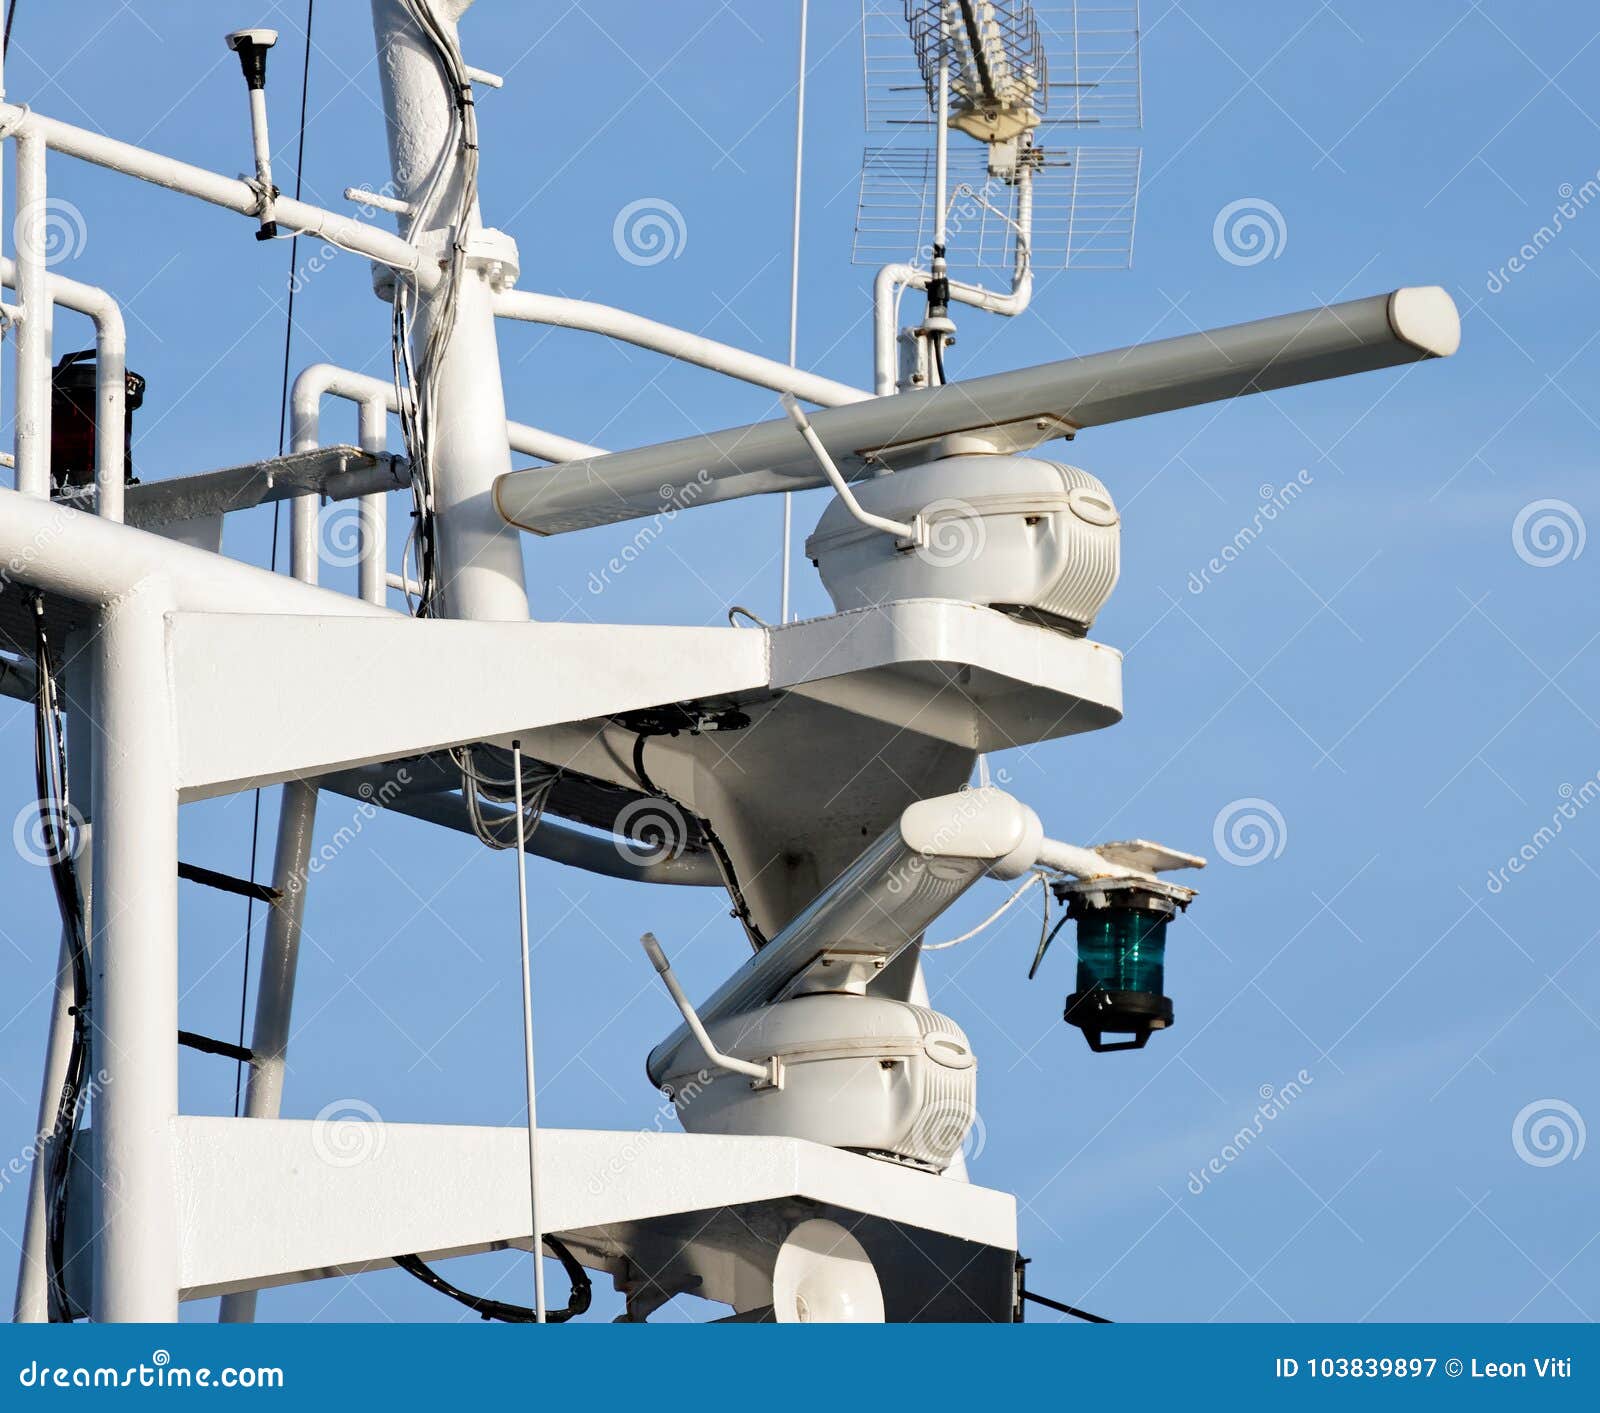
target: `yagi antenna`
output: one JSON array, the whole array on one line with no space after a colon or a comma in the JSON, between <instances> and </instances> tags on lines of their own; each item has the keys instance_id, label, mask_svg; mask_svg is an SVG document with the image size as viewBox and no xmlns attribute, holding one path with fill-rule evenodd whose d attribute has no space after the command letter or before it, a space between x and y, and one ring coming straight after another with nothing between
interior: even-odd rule
<instances>
[{"instance_id":1,"label":"yagi antenna","mask_svg":"<svg viewBox=\"0 0 1600 1413\"><path fill-rule=\"evenodd\" d=\"M1138 0L1111 0L1094 5L944 0L863 0L863 42L867 143L863 156L852 259L858 265L927 259L936 226L938 69L942 59L950 68L944 126L978 142L951 147L947 157L946 238L948 264L955 270L1009 273L1015 268L1021 199L1019 166L1028 168L1029 257L1033 268L1124 269L1132 262L1142 157L1138 146L1084 144L1083 131L1139 128L1143 122Z\"/></svg>"}]
</instances>

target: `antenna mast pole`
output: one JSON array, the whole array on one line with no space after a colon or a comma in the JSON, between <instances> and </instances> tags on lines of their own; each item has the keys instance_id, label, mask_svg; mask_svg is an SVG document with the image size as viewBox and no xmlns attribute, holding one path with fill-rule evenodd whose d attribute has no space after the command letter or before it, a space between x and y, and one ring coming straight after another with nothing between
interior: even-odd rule
<instances>
[{"instance_id":1,"label":"antenna mast pole","mask_svg":"<svg viewBox=\"0 0 1600 1413\"><path fill-rule=\"evenodd\" d=\"M804 137L807 68L808 0L801 0L800 11L793 198L792 245L788 353L789 367L797 367L797 339L799 296ZM782 575L779 623L787 623L790 618L793 500L792 493L784 493L783 500L782 544Z\"/></svg>"},{"instance_id":2,"label":"antenna mast pole","mask_svg":"<svg viewBox=\"0 0 1600 1413\"><path fill-rule=\"evenodd\" d=\"M514 245L499 233L485 231L474 200L466 233L469 255L456 300L453 329L438 362L435 415L430 434L432 484L440 560L441 612L449 617L494 620L523 620L528 614L520 538L494 508L493 483L511 464L493 305L494 281L515 262ZM403 0L371 0L396 197L412 209L400 218L402 236L423 247L430 258L447 258L455 232L446 225L423 231L419 211L441 166L444 197L432 206L447 221L458 204L450 195L465 178L459 151L450 151L456 100L431 46ZM448 279L431 292L416 290L418 313L413 340L419 363L431 321L443 314ZM430 7L450 37L473 0L415 0Z\"/></svg>"}]
</instances>

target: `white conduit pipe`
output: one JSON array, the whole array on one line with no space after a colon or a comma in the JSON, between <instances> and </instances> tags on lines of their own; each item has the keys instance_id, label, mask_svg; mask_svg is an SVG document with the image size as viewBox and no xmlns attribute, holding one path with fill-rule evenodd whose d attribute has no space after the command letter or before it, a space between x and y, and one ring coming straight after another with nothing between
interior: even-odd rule
<instances>
[{"instance_id":1,"label":"white conduit pipe","mask_svg":"<svg viewBox=\"0 0 1600 1413\"><path fill-rule=\"evenodd\" d=\"M1036 863L1038 867L1065 873L1081 879L1108 878L1139 878L1153 880L1154 874L1108 860L1090 849L1045 837L1041 843Z\"/></svg>"},{"instance_id":2,"label":"white conduit pipe","mask_svg":"<svg viewBox=\"0 0 1600 1413\"><path fill-rule=\"evenodd\" d=\"M926 289L932 275L910 264L891 264L880 268L874 283L874 385L878 397L897 392L896 321L900 292L903 288ZM1024 167L1018 178L1018 225L1017 260L1010 293L1001 293L956 281L950 281L950 300L1009 318L1022 314L1030 305L1032 294L1031 244L1033 201L1031 173Z\"/></svg>"},{"instance_id":3,"label":"white conduit pipe","mask_svg":"<svg viewBox=\"0 0 1600 1413\"><path fill-rule=\"evenodd\" d=\"M379 492L361 497L359 504L360 549L359 570L359 594L364 601L380 605L387 604L387 496ZM387 405L382 399L370 398L359 404L359 441L364 452L381 457L387 450Z\"/></svg>"},{"instance_id":4,"label":"white conduit pipe","mask_svg":"<svg viewBox=\"0 0 1600 1413\"><path fill-rule=\"evenodd\" d=\"M96 452L95 457L96 513L120 523L124 517L126 394L126 330L120 308L105 290L52 274L47 276L46 287L51 303L91 317L96 329ZM15 262L0 257L0 281L15 289L19 277Z\"/></svg>"},{"instance_id":5,"label":"white conduit pipe","mask_svg":"<svg viewBox=\"0 0 1600 1413\"><path fill-rule=\"evenodd\" d=\"M40 140L50 149L256 219L263 215L261 196L251 184L42 115L16 104L0 104L0 135L18 138L19 150L26 139ZM432 289L442 277L437 266L423 260L413 245L390 232L294 199L279 196L273 204L272 216L287 230L320 239L410 275L425 289ZM19 202L24 201L19 180Z\"/></svg>"},{"instance_id":6,"label":"white conduit pipe","mask_svg":"<svg viewBox=\"0 0 1600 1413\"><path fill-rule=\"evenodd\" d=\"M387 412L398 411L398 399L392 382L324 363L307 366L297 377L291 397L291 418L316 419L321 396L332 396L359 403L381 400ZM508 421L507 428L510 445L514 451L550 462L562 462L606 455L606 450L520 423Z\"/></svg>"},{"instance_id":7,"label":"white conduit pipe","mask_svg":"<svg viewBox=\"0 0 1600 1413\"><path fill-rule=\"evenodd\" d=\"M398 410L398 397L393 382L321 362L304 368L296 378L291 391L291 434L293 451L300 452L322 445L320 421L322 399L330 395L359 405L359 434L362 450L381 455L387 447L387 415ZM360 498L360 599L372 604L385 606L389 587L403 588L402 581L387 572L387 499L382 492ZM511 449L552 463L606 454L605 450L518 423L506 423ZM309 495L294 499L291 537L296 576L315 583L318 536L317 496ZM299 572L303 562L311 565L309 575Z\"/></svg>"},{"instance_id":8,"label":"white conduit pipe","mask_svg":"<svg viewBox=\"0 0 1600 1413\"><path fill-rule=\"evenodd\" d=\"M48 290L46 149L42 139L32 134L19 136L16 146L17 214L15 227L16 283L24 317L16 333L17 376L15 450L17 491L36 497L48 497L50 490L52 307Z\"/></svg>"},{"instance_id":9,"label":"white conduit pipe","mask_svg":"<svg viewBox=\"0 0 1600 1413\"><path fill-rule=\"evenodd\" d=\"M867 392L611 306L528 291L509 290L498 293L493 302L498 317L594 333L613 338L750 383L795 396L824 407L842 406L870 399Z\"/></svg>"}]
</instances>

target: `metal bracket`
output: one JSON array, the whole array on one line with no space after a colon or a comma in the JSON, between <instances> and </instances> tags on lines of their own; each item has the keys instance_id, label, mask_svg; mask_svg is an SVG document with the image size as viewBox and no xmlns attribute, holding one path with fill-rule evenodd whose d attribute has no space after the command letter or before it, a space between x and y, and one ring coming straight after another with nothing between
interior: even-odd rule
<instances>
[{"instance_id":1,"label":"metal bracket","mask_svg":"<svg viewBox=\"0 0 1600 1413\"><path fill-rule=\"evenodd\" d=\"M126 522L142 529L247 509L312 493L337 501L410 486L409 464L402 457L369 453L353 445L339 444L209 472L129 485L124 493ZM92 513L96 499L94 486L75 487L57 497L59 503Z\"/></svg>"}]
</instances>

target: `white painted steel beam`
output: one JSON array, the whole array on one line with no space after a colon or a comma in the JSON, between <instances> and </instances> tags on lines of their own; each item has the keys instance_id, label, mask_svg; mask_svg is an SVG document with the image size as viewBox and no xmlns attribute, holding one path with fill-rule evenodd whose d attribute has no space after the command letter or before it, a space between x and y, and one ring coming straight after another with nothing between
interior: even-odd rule
<instances>
[{"instance_id":1,"label":"white painted steel beam","mask_svg":"<svg viewBox=\"0 0 1600 1413\"><path fill-rule=\"evenodd\" d=\"M178 1202L184 1214L181 1280L185 1299L382 1268L397 1253L439 1257L528 1243L526 1134L524 1129L277 1119L242 1123L226 1118L183 1116L174 1125ZM544 1227L552 1233L607 1227L713 1208L799 1197L1007 1251L1016 1249L1015 1199L1003 1193L794 1139L542 1129L541 1200Z\"/></svg>"},{"instance_id":2,"label":"white painted steel beam","mask_svg":"<svg viewBox=\"0 0 1600 1413\"><path fill-rule=\"evenodd\" d=\"M766 635L739 630L538 623L472 623L387 616L368 620L179 613L170 624L180 757L176 779L186 801L473 742L500 739L537 727L765 687L769 677Z\"/></svg>"}]
</instances>

